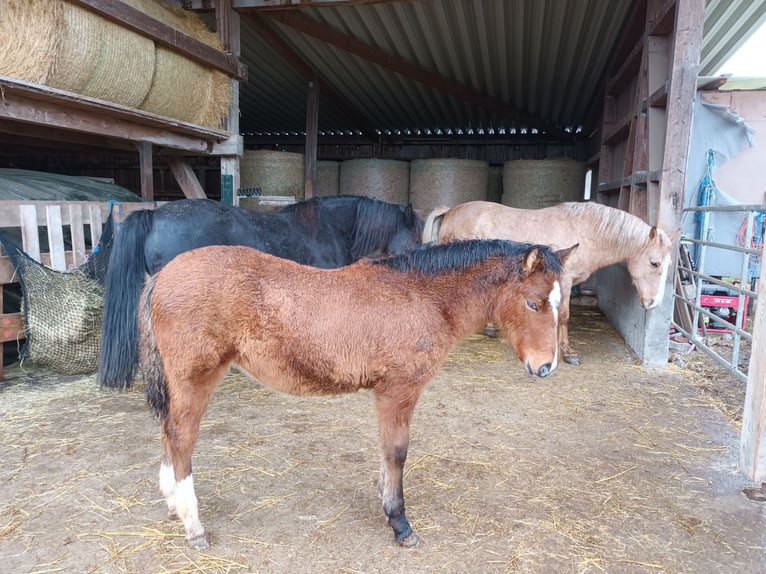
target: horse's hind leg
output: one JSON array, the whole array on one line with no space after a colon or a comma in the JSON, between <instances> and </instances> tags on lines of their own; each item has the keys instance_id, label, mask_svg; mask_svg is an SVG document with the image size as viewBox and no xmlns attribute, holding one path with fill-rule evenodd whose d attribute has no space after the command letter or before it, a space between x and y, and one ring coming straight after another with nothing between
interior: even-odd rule
<instances>
[{"instance_id":1,"label":"horse's hind leg","mask_svg":"<svg viewBox=\"0 0 766 574\"><path fill-rule=\"evenodd\" d=\"M205 530L199 518L198 500L195 494L191 460L193 450L198 438L201 419L205 412L212 392L227 369L220 369L214 373L175 385L169 385L171 397L167 416L163 421L163 450L160 471L160 488L167 501L169 514L174 514L183 522L188 545L204 551L209 545Z\"/></svg>"},{"instance_id":2,"label":"horse's hind leg","mask_svg":"<svg viewBox=\"0 0 766 574\"><path fill-rule=\"evenodd\" d=\"M403 470L408 450L410 421L420 393L416 385L399 387L393 391L376 392L376 406L379 424L380 444L382 461L378 492L382 499L383 508L388 523L393 529L396 542L405 547L418 546L420 538L414 533L406 517L403 490ZM402 391L410 394L403 396Z\"/></svg>"}]
</instances>

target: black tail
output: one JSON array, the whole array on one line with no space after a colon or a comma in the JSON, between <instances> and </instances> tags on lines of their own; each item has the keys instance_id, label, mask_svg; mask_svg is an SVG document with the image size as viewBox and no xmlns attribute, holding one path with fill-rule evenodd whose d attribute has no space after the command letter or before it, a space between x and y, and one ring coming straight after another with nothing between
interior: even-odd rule
<instances>
[{"instance_id":1,"label":"black tail","mask_svg":"<svg viewBox=\"0 0 766 574\"><path fill-rule=\"evenodd\" d=\"M147 401L153 410L156 416L163 420L167 415L168 409L167 381L165 376L162 358L158 350L152 325L150 309L155 280L151 278L147 281L144 291L144 296L139 303L138 320L141 324L140 361L146 385Z\"/></svg>"},{"instance_id":2,"label":"black tail","mask_svg":"<svg viewBox=\"0 0 766 574\"><path fill-rule=\"evenodd\" d=\"M139 210L129 215L119 227L113 244L106 276L103 320L98 379L102 386L113 388L128 388L132 385L138 360L138 337L137 308L146 273L146 265L144 251L145 238L151 229L153 210Z\"/></svg>"}]
</instances>

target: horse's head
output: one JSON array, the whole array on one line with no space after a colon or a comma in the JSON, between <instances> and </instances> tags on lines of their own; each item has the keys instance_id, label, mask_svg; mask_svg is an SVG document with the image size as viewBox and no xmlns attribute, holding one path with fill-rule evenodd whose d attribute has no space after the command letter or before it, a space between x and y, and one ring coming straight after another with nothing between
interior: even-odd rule
<instances>
[{"instance_id":1,"label":"horse's head","mask_svg":"<svg viewBox=\"0 0 766 574\"><path fill-rule=\"evenodd\" d=\"M503 299L496 309L497 321L506 334L510 344L529 372L544 378L556 368L558 361L558 310L562 295L560 281L563 263L578 245L569 248L554 252L548 248L540 246L531 246L523 257L520 286L515 282L507 282L503 289Z\"/></svg>"},{"instance_id":2,"label":"horse's head","mask_svg":"<svg viewBox=\"0 0 766 574\"><path fill-rule=\"evenodd\" d=\"M670 237L663 231L655 227L651 227L647 238L643 246L631 256L627 262L628 270L638 294L640 305L647 310L657 307L662 301L665 290L665 285L671 258L672 245L681 230L677 231Z\"/></svg>"},{"instance_id":3,"label":"horse's head","mask_svg":"<svg viewBox=\"0 0 766 574\"><path fill-rule=\"evenodd\" d=\"M389 255L408 252L422 244L423 221L420 217L410 205L399 205L400 218L396 230L388 241L384 252Z\"/></svg>"}]
</instances>

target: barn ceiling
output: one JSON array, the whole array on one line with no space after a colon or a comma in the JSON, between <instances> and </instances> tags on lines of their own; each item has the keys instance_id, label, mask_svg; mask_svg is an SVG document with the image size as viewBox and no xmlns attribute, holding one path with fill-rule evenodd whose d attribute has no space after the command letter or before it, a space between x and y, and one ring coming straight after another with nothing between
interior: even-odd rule
<instances>
[{"instance_id":1,"label":"barn ceiling","mask_svg":"<svg viewBox=\"0 0 766 574\"><path fill-rule=\"evenodd\" d=\"M240 85L240 131L247 136L304 135L309 81L319 84L319 134L431 136L477 135L482 136L545 133L548 137L572 139L593 128L602 99L604 76L616 52L625 24L638 2L624 0L231 0L241 19L241 58L248 67L248 81ZM701 72L711 73L766 17L766 0L707 0ZM211 0L183 0L185 7L201 10L212 7Z\"/></svg>"}]
</instances>

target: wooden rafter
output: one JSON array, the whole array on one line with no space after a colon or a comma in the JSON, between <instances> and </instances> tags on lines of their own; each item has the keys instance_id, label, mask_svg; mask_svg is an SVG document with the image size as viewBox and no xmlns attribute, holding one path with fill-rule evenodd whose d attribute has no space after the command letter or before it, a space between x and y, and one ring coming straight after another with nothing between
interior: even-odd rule
<instances>
[{"instance_id":1,"label":"wooden rafter","mask_svg":"<svg viewBox=\"0 0 766 574\"><path fill-rule=\"evenodd\" d=\"M235 10L256 10L260 11L271 10L286 10L306 8L336 7L350 5L357 5L381 3L389 3L393 0L232 0L232 5ZM216 0L181 0L181 5L185 8L191 10L210 10L214 8ZM398 0L401 1L413 1L411 0Z\"/></svg>"},{"instance_id":2,"label":"wooden rafter","mask_svg":"<svg viewBox=\"0 0 766 574\"><path fill-rule=\"evenodd\" d=\"M573 135L541 118L530 115L500 100L479 93L467 87L410 63L397 56L387 53L307 17L296 11L274 11L263 13L275 21L299 31L415 81L474 105L526 124L530 128L535 128L549 134L572 139Z\"/></svg>"},{"instance_id":3,"label":"wooden rafter","mask_svg":"<svg viewBox=\"0 0 766 574\"><path fill-rule=\"evenodd\" d=\"M243 13L243 17L252 25L262 39L307 82L318 81L322 92L322 98L332 101L335 106L345 110L351 121L358 126L366 137L375 139L375 131L369 124L368 120L349 102L335 91L330 83L308 64L274 31L268 20L255 13Z\"/></svg>"}]
</instances>

